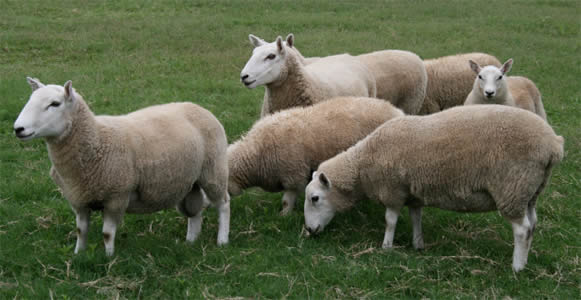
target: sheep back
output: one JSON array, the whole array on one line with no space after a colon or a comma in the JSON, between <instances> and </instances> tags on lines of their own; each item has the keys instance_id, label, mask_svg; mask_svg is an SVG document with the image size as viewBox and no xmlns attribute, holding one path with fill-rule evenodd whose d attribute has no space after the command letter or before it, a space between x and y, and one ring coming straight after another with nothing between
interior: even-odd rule
<instances>
[{"instance_id":1,"label":"sheep back","mask_svg":"<svg viewBox=\"0 0 581 300\"><path fill-rule=\"evenodd\" d=\"M466 98L472 89L476 75L469 65L468 61L472 60L483 66L490 65L494 65L498 67L502 65L498 59L491 55L483 53L468 53L442 57L434 59L429 59L424 61L428 77L428 81L425 100L419 114L424 115L430 114L463 104Z\"/></svg>"}]
</instances>

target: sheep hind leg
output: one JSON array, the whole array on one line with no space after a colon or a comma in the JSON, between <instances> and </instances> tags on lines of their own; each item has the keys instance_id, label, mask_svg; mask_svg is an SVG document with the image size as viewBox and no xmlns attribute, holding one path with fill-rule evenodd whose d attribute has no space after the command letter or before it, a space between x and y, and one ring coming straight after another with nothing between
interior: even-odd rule
<instances>
[{"instance_id":1,"label":"sheep hind leg","mask_svg":"<svg viewBox=\"0 0 581 300\"><path fill-rule=\"evenodd\" d=\"M532 225L529 219L528 214L525 214L523 218L519 220L512 220L511 223L513 230L514 240L514 244L513 261L512 266L514 271L517 272L523 269L527 262L528 255L530 244L532 237Z\"/></svg>"},{"instance_id":2,"label":"sheep hind leg","mask_svg":"<svg viewBox=\"0 0 581 300\"><path fill-rule=\"evenodd\" d=\"M201 184L202 188L208 197L213 206L217 209L219 218L219 227L217 241L217 245L226 245L228 242L229 231L230 225L230 198L228 194L227 189L225 185L207 184Z\"/></svg>"},{"instance_id":3,"label":"sheep hind leg","mask_svg":"<svg viewBox=\"0 0 581 300\"><path fill-rule=\"evenodd\" d=\"M203 218L202 216L204 205L205 195L200 187L197 183L193 185L192 189L186 196L183 201L179 203L177 207L180 212L188 218L188 222L186 238L186 242L194 242L198 237L201 231L202 227L202 222Z\"/></svg>"},{"instance_id":4,"label":"sheep hind leg","mask_svg":"<svg viewBox=\"0 0 581 300\"><path fill-rule=\"evenodd\" d=\"M297 196L297 192L293 190L286 190L282 198L282 205L283 209L281 210L280 215L285 216L289 214L293 211L296 202Z\"/></svg>"},{"instance_id":5,"label":"sheep hind leg","mask_svg":"<svg viewBox=\"0 0 581 300\"><path fill-rule=\"evenodd\" d=\"M398 217L399 211L391 208L386 208L385 216L386 224L386 229L382 246L383 249L392 248L393 246L393 242L396 225Z\"/></svg>"},{"instance_id":6,"label":"sheep hind leg","mask_svg":"<svg viewBox=\"0 0 581 300\"><path fill-rule=\"evenodd\" d=\"M412 242L415 249L424 249L424 243L421 224L422 212L422 208L420 207L413 207L409 206L409 212L412 223L413 233L413 242Z\"/></svg>"},{"instance_id":7,"label":"sheep hind leg","mask_svg":"<svg viewBox=\"0 0 581 300\"><path fill-rule=\"evenodd\" d=\"M77 234L77 238L76 245L74 252L76 255L80 251L85 250L87 245L88 233L90 222L90 209L86 208L79 209L75 209L74 211L76 215Z\"/></svg>"}]
</instances>

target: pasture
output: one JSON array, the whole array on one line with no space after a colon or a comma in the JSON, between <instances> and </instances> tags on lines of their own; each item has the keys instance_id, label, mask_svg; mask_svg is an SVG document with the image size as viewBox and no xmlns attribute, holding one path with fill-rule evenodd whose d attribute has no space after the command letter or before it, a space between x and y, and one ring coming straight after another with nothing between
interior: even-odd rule
<instances>
[{"instance_id":1,"label":"pasture","mask_svg":"<svg viewBox=\"0 0 581 300\"><path fill-rule=\"evenodd\" d=\"M581 297L581 59L580 6L578 1L519 0L515 1L221 1L24 1L2 0L0 8L0 299L146 298L317 298L547 298L566 299ZM302 198L289 216L279 217L281 194L270 194L255 188L232 200L230 242L225 248L216 246L217 215L214 209L206 210L201 237L193 244L185 243L186 221L175 209L148 215L127 215L117 233L115 256L106 258L101 234L102 218L97 212L92 215L88 250L74 256L75 236L74 214L48 175L50 164L43 140L21 143L13 134L13 123L31 93L25 76L37 77L44 83L64 84L69 78L96 114L122 114L154 104L189 100L211 110L224 125L230 143L245 133L258 118L265 88L248 89L240 83L240 72L253 50L247 37L250 32L269 41L293 32L296 46L305 56L324 56L347 52L353 55L384 49L409 49L424 59L475 51L493 54L502 61L515 58L511 74L530 77L541 91L549 122L565 140L565 156L537 204L538 223L526 269L516 274L511 270L513 236L511 227L498 213L464 214L425 208L422 225L427 249L418 252L412 248L411 221L405 208L397 224L393 250L380 249L385 227L383 207L372 201L362 202L354 209L335 218L324 233L314 238L305 236Z\"/></svg>"}]
</instances>

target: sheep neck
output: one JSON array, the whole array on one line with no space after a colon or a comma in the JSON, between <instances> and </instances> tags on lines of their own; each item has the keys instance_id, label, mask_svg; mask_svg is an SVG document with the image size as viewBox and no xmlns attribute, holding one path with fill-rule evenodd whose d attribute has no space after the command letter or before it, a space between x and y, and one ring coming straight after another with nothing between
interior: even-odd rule
<instances>
[{"instance_id":1,"label":"sheep neck","mask_svg":"<svg viewBox=\"0 0 581 300\"><path fill-rule=\"evenodd\" d=\"M281 110L299 106L309 106L314 103L313 98L309 90L309 84L313 82L310 78L305 70L304 61L300 55L288 49L288 56L285 62L285 66L280 79L266 85L266 98L269 103L269 113L274 113Z\"/></svg>"},{"instance_id":2,"label":"sheep neck","mask_svg":"<svg viewBox=\"0 0 581 300\"><path fill-rule=\"evenodd\" d=\"M333 206L339 211L344 211L354 206L362 197L362 192L360 188L359 167L356 163L356 161L353 156L353 151L348 151L340 154L335 157L331 167L330 168L330 174L327 174L334 189L338 190L342 197L333 197L329 199L333 202Z\"/></svg>"},{"instance_id":3,"label":"sheep neck","mask_svg":"<svg viewBox=\"0 0 581 300\"><path fill-rule=\"evenodd\" d=\"M99 152L99 138L96 133L97 129L97 122L93 114L87 105L80 96L77 96L71 116L69 128L60 137L46 138L47 147L52 164L63 178L71 178L80 179L86 177L88 173L93 173L97 171L96 162L99 156L95 155Z\"/></svg>"}]
</instances>

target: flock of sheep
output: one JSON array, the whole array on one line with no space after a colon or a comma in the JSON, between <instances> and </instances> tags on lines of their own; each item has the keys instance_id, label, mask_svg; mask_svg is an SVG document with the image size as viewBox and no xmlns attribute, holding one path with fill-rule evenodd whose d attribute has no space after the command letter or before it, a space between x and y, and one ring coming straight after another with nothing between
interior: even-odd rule
<instances>
[{"instance_id":1,"label":"flock of sheep","mask_svg":"<svg viewBox=\"0 0 581 300\"><path fill-rule=\"evenodd\" d=\"M518 272L525 267L537 218L535 208L537 198L547 184L553 166L562 160L564 139L556 134L547 122L540 94L534 83L526 78L506 76L512 66L512 58L502 65L494 56L481 53L462 54L424 61L410 51L388 50L353 56L347 54L305 58L294 46L294 35L269 43L253 35L248 36L255 49L241 73L241 82L249 88L266 86L261 117L243 138L229 146L223 126L208 110L191 103L173 103L153 106L122 116L95 116L70 81L61 86L44 84L33 78L27 78L33 92L14 124L15 135L22 140L44 138L52 165L50 175L70 204L76 216L77 234L76 253L86 248L91 211L102 210L104 243L107 255L113 255L115 233L125 213L148 213L176 206L188 219L186 241L194 242L201 231L203 209L209 204L217 209L219 220L218 245L228 244L231 199L252 186L271 192L283 192L281 215L293 211L298 195L305 194L304 208L305 226L310 235L320 233L337 212L345 211L361 199L375 199L384 204L386 225L383 248L392 248L397 219L402 206L408 206L413 226L413 247L424 248L421 226L421 208L425 206L464 212L498 211L512 225L514 237L513 269Z\"/></svg>"}]
</instances>

